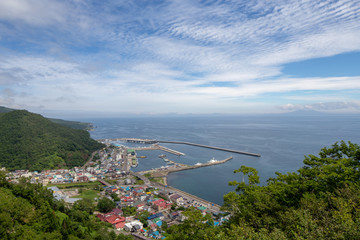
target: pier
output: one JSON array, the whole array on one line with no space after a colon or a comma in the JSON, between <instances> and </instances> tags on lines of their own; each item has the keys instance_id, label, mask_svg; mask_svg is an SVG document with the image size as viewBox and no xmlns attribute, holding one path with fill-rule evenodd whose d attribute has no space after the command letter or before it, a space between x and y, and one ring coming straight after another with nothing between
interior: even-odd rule
<instances>
[{"instance_id":1,"label":"pier","mask_svg":"<svg viewBox=\"0 0 360 240\"><path fill-rule=\"evenodd\" d=\"M158 168L158 169L144 171L138 172L138 173L142 175L146 173L156 173L156 176L159 177L165 177L169 174L168 173L181 171L193 169L215 165L226 163L227 162L234 158L231 156L223 160L218 160L213 162L209 162L203 163L196 165L188 165L180 163L175 162L169 159L167 160L172 163L173 163L173 165L165 168L165 169Z\"/></svg>"},{"instance_id":2,"label":"pier","mask_svg":"<svg viewBox=\"0 0 360 240\"><path fill-rule=\"evenodd\" d=\"M178 156L182 156L186 154L183 153L175 150L173 150L169 148L164 147L157 144L154 145L157 146L159 150L165 151Z\"/></svg>"},{"instance_id":3,"label":"pier","mask_svg":"<svg viewBox=\"0 0 360 240\"><path fill-rule=\"evenodd\" d=\"M257 157L261 157L261 155L260 154L242 151L224 148L205 145L194 143L178 141L168 141L149 139L128 138L116 138L112 139L99 139L98 141L105 143L107 143L113 141L117 141L130 142L148 144L153 144L159 146L159 145L155 143L158 143L182 144L193 146L200 147L217 150L222 151L230 152L240 154L252 156ZM162 146L160 146L160 147L164 149L160 149L174 154L179 156L184 154L171 149L166 148ZM151 150L153 149L149 149L147 150Z\"/></svg>"},{"instance_id":4,"label":"pier","mask_svg":"<svg viewBox=\"0 0 360 240\"><path fill-rule=\"evenodd\" d=\"M134 147L130 148L133 149L137 151L154 150L160 150L179 156L184 156L185 154L181 152L168 148L162 146L158 144L153 144L153 145L145 147Z\"/></svg>"},{"instance_id":5,"label":"pier","mask_svg":"<svg viewBox=\"0 0 360 240\"><path fill-rule=\"evenodd\" d=\"M183 165L179 168L173 168L166 170L168 173L181 171L193 169L215 165L226 163L227 162L234 158L232 156L223 160L219 160L212 162L203 163L198 165L189 165L181 164ZM176 164L179 164L177 163L173 162Z\"/></svg>"},{"instance_id":6,"label":"pier","mask_svg":"<svg viewBox=\"0 0 360 240\"><path fill-rule=\"evenodd\" d=\"M158 143L158 141L151 139L147 139L131 138L115 138L111 139L98 139L98 141L105 143L117 141L127 142L136 143L149 144L153 144Z\"/></svg>"},{"instance_id":7,"label":"pier","mask_svg":"<svg viewBox=\"0 0 360 240\"><path fill-rule=\"evenodd\" d=\"M187 142L173 141L165 141L159 140L156 142L163 143L180 144L182 144L187 145L200 147L212 149L229 152L240 154L253 156L257 157L261 157L261 155L259 154L242 151L229 149L225 148L223 148L211 146L199 144Z\"/></svg>"}]
</instances>

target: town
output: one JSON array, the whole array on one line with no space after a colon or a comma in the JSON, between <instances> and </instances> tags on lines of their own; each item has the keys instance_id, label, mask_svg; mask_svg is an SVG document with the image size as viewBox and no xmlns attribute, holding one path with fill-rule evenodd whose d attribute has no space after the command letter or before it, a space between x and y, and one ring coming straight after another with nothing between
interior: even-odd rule
<instances>
[{"instance_id":1,"label":"town","mask_svg":"<svg viewBox=\"0 0 360 240\"><path fill-rule=\"evenodd\" d=\"M139 173L131 171L131 167L136 167L138 163L137 159L136 150L117 144L106 142L107 147L92 154L90 160L82 167L76 167L69 169L45 170L41 172L32 172L25 170L18 170L8 173L8 181L17 182L21 177L29 178L31 183L39 183L49 188L57 200L62 200L70 206L83 197L92 199L94 206L99 199L106 198L114 202L114 208L108 212L93 212L99 220L112 224L115 230L119 232L125 232L141 239L163 239L164 230L169 226L183 222L186 217L181 213L186 209L191 208L198 209L204 216L208 214L212 217L214 226L220 225L229 218L228 214L220 211L220 206L175 188L166 185L166 176L168 172L190 168L192 166L181 165L171 161L171 166L161 168ZM160 156L165 159L165 154Z\"/></svg>"}]
</instances>

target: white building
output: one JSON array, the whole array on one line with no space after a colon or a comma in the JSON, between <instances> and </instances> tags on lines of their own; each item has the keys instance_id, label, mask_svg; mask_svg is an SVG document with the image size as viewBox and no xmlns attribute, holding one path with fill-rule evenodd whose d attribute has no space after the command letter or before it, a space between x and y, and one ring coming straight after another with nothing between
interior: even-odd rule
<instances>
[{"instance_id":1,"label":"white building","mask_svg":"<svg viewBox=\"0 0 360 240\"><path fill-rule=\"evenodd\" d=\"M143 228L143 224L139 221L137 220L135 220L125 224L124 229L125 231L134 232L135 232Z\"/></svg>"}]
</instances>

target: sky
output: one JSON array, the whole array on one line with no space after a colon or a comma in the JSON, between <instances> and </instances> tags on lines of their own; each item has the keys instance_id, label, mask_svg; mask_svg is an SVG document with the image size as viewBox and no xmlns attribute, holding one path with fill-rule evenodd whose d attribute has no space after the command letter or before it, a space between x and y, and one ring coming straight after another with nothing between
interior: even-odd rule
<instances>
[{"instance_id":1,"label":"sky","mask_svg":"<svg viewBox=\"0 0 360 240\"><path fill-rule=\"evenodd\" d=\"M323 0L213 0L209 1L183 0L160 1L156 0L113 0L109 1L87 0L0 0L0 106L25 109L49 115L88 116L115 116L151 114L234 114L271 113L307 110L342 113L360 113L360 0Z\"/></svg>"}]
</instances>

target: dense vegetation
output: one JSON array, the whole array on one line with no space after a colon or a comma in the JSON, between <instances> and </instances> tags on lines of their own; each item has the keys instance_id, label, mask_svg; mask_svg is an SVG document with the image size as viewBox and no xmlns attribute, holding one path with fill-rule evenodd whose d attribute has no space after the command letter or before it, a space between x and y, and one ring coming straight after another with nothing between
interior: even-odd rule
<instances>
[{"instance_id":1,"label":"dense vegetation","mask_svg":"<svg viewBox=\"0 0 360 240\"><path fill-rule=\"evenodd\" d=\"M87 131L74 129L70 128L54 123L40 115L31 113L24 110L17 110L6 113L0 114L0 163L2 167L6 167L11 170L18 169L38 170L78 166L84 164L92 152L104 146L92 139Z\"/></svg>"},{"instance_id":2,"label":"dense vegetation","mask_svg":"<svg viewBox=\"0 0 360 240\"><path fill-rule=\"evenodd\" d=\"M63 120L61 119L47 118L51 121L58 124L75 129L87 130L91 130L93 129L93 125L90 123L74 121Z\"/></svg>"},{"instance_id":3,"label":"dense vegetation","mask_svg":"<svg viewBox=\"0 0 360 240\"><path fill-rule=\"evenodd\" d=\"M121 234L117 235L111 229L112 225L107 223L101 222L93 215L91 215L94 209L94 204L88 200L77 201L71 209L66 206L63 201L58 201L54 199L51 192L39 184L30 184L26 179L22 179L19 184L8 183L5 178L5 174L0 171L0 239L8 240L9 239L35 240L39 239L53 240L65 240L69 239L73 240L80 239L99 239L97 240L107 239L114 240L129 239L133 238Z\"/></svg>"},{"instance_id":4,"label":"dense vegetation","mask_svg":"<svg viewBox=\"0 0 360 240\"><path fill-rule=\"evenodd\" d=\"M267 186L258 186L259 180L256 169L243 166L234 172L242 175L247 180L239 182L235 181L229 183L236 187L236 192L231 192L225 195L223 210L230 212L232 216L228 222L220 227L213 227L209 217L201 215L199 211L189 211L185 213L188 217L184 224L171 226L167 231L171 235L166 239L277 239L360 239L360 147L356 144L342 142L333 144L332 148L323 148L318 156L309 155L304 161L305 166L300 169L295 173L282 174L276 172L276 178L269 179Z\"/></svg>"},{"instance_id":5,"label":"dense vegetation","mask_svg":"<svg viewBox=\"0 0 360 240\"><path fill-rule=\"evenodd\" d=\"M5 113L13 111L14 109L9 108L1 106L0 107L0 114L3 113Z\"/></svg>"},{"instance_id":6,"label":"dense vegetation","mask_svg":"<svg viewBox=\"0 0 360 240\"><path fill-rule=\"evenodd\" d=\"M63 119L47 118L51 121L58 124L68 127L76 129L88 130L92 130L93 129L93 125L91 123L75 121L61 120ZM13 111L17 110L15 109L8 108L1 106L0 106L0 116L5 113Z\"/></svg>"}]
</instances>

